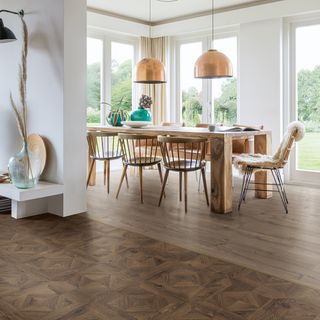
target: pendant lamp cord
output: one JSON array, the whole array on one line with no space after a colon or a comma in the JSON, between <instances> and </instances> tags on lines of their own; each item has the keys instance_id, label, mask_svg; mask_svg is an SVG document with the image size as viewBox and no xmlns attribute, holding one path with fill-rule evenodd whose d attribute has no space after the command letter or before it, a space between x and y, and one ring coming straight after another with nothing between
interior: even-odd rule
<instances>
[{"instance_id":1,"label":"pendant lamp cord","mask_svg":"<svg viewBox=\"0 0 320 320\"><path fill-rule=\"evenodd\" d=\"M211 46L213 49L214 45L214 0L212 0L212 4L211 17L212 15L211 20L212 27L211 25L212 28L211 31Z\"/></svg>"}]
</instances>

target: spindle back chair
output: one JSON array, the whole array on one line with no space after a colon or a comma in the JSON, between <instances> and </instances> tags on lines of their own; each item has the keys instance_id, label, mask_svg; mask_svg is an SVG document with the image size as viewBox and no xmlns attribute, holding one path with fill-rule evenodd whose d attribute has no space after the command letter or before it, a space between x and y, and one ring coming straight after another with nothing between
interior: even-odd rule
<instances>
[{"instance_id":1,"label":"spindle back chair","mask_svg":"<svg viewBox=\"0 0 320 320\"><path fill-rule=\"evenodd\" d=\"M87 187L88 187L92 172L96 161L104 161L104 183L107 187L108 194L110 191L110 161L119 159L123 158L123 154L121 148L118 138L118 133L100 132L87 132L87 138L89 153L88 151L90 161L88 177L87 178Z\"/></svg>"},{"instance_id":2,"label":"spindle back chair","mask_svg":"<svg viewBox=\"0 0 320 320\"><path fill-rule=\"evenodd\" d=\"M184 138L176 137L158 136L158 142L159 140L165 171L166 169L158 206L160 206L163 197L168 176L170 171L174 171L179 172L179 198L182 202L182 175L184 175L184 184L185 212L187 212L187 176L188 172L200 170L202 175L207 205L209 205L208 193L207 188L205 172L205 158L207 139L205 138Z\"/></svg>"},{"instance_id":3,"label":"spindle back chair","mask_svg":"<svg viewBox=\"0 0 320 320\"><path fill-rule=\"evenodd\" d=\"M159 148L159 144L156 136L141 135L129 134L119 134L119 140L121 147L122 152L124 156L124 166L123 171L117 193L116 198L118 198L124 178L126 174L128 166L139 167L140 187L140 198L142 204L143 202L143 168L146 167L157 165L159 173L160 179L161 184L163 180L162 178L161 159L158 155Z\"/></svg>"}]
</instances>

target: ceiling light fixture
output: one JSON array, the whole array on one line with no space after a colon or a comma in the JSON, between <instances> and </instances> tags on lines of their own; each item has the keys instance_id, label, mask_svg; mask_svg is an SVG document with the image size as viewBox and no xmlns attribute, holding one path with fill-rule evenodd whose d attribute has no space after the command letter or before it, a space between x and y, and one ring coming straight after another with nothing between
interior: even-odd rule
<instances>
[{"instance_id":1,"label":"ceiling light fixture","mask_svg":"<svg viewBox=\"0 0 320 320\"><path fill-rule=\"evenodd\" d=\"M164 66L162 62L155 58L145 58L138 62L136 66L135 74L135 78L134 83L152 84L157 84L166 83L165 76L165 70ZM151 0L149 0L149 36L151 43L151 53L152 55L152 50L151 27Z\"/></svg>"},{"instance_id":2,"label":"ceiling light fixture","mask_svg":"<svg viewBox=\"0 0 320 320\"><path fill-rule=\"evenodd\" d=\"M197 60L194 67L194 77L202 79L224 78L233 76L233 69L232 64L229 58L224 54L214 49L210 49L200 56ZM212 0L211 25L212 23L211 34L211 44L214 48L214 0Z\"/></svg>"},{"instance_id":3,"label":"ceiling light fixture","mask_svg":"<svg viewBox=\"0 0 320 320\"><path fill-rule=\"evenodd\" d=\"M17 40L14 34L9 28L5 27L3 22L1 18L0 20L0 43L6 43L11 42ZM25 16L24 15L24 11L22 10L18 12L16 12L8 10L0 10L0 13L4 12L12 14L18 15L21 17Z\"/></svg>"}]
</instances>

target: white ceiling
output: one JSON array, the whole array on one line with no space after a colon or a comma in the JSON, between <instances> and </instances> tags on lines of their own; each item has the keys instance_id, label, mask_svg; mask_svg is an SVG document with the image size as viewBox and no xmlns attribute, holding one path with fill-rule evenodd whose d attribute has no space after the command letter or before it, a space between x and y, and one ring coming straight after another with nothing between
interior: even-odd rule
<instances>
[{"instance_id":1,"label":"white ceiling","mask_svg":"<svg viewBox=\"0 0 320 320\"><path fill-rule=\"evenodd\" d=\"M210 10L211 8L211 0L180 0L173 2L160 2L156 0L152 0L152 21L154 22L198 13ZM112 13L146 21L149 21L149 0L87 0L88 7L103 10ZM215 8L217 9L252 3L257 3L260 1L254 0L215 0ZM267 0L260 0L261 3L265 3Z\"/></svg>"}]
</instances>

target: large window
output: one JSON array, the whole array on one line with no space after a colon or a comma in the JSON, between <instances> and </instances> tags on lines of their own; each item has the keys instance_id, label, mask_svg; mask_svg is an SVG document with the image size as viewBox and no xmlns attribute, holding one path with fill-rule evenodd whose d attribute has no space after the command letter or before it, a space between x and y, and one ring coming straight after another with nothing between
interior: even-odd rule
<instances>
[{"instance_id":1,"label":"large window","mask_svg":"<svg viewBox=\"0 0 320 320\"><path fill-rule=\"evenodd\" d=\"M295 37L295 41L296 45L295 50L296 62L295 60L296 80L296 86L297 90L296 97L296 118L304 123L306 127L306 137L297 145L297 154L296 169L303 170L320 171L320 47L318 41L320 37L320 25L314 25L304 26L296 28Z\"/></svg>"},{"instance_id":2,"label":"large window","mask_svg":"<svg viewBox=\"0 0 320 320\"><path fill-rule=\"evenodd\" d=\"M112 86L111 93L112 91L111 100L113 109L120 107L120 103L122 108L128 111L132 110L132 73L134 53L134 49L133 45L115 42L111 42L111 50L112 62L111 66L112 70Z\"/></svg>"},{"instance_id":3,"label":"large window","mask_svg":"<svg viewBox=\"0 0 320 320\"><path fill-rule=\"evenodd\" d=\"M120 109L130 111L132 108L132 99L133 95L132 84L132 71L135 61L135 49L136 44L135 40L118 39L114 40L110 37L106 36L102 36L99 38L87 38L87 124L105 124L107 115L111 104L113 110Z\"/></svg>"},{"instance_id":4,"label":"large window","mask_svg":"<svg viewBox=\"0 0 320 320\"><path fill-rule=\"evenodd\" d=\"M194 65L197 59L202 53L202 42L193 42L191 43L180 44L180 90L181 110L182 120L186 126L193 126L201 122L203 109L201 100L202 90L202 81L194 78Z\"/></svg>"},{"instance_id":5,"label":"large window","mask_svg":"<svg viewBox=\"0 0 320 320\"><path fill-rule=\"evenodd\" d=\"M102 68L103 62L102 58L103 52L103 41L99 39L89 38L87 40L87 124L100 124L100 114L101 92L101 88Z\"/></svg>"},{"instance_id":6,"label":"large window","mask_svg":"<svg viewBox=\"0 0 320 320\"><path fill-rule=\"evenodd\" d=\"M226 125L231 125L237 122L237 107L238 103L237 98L237 58L238 54L237 41L237 37L232 35L221 38L217 38L214 42L214 48L227 55L230 59L233 65L234 76L231 78L204 80L194 78L194 66L197 59L210 48L211 37L198 37L190 39L178 39L176 49L177 54L176 59L178 75L177 79L179 91L179 96L177 102L177 107L176 120L184 123L188 126L194 126L199 123L222 123Z\"/></svg>"},{"instance_id":7,"label":"large window","mask_svg":"<svg viewBox=\"0 0 320 320\"><path fill-rule=\"evenodd\" d=\"M232 78L216 79L212 80L212 101L214 101L213 105L212 114L213 115L211 121L217 123L222 123L225 125L234 125L237 121L237 38L235 37L216 39L214 43L214 48L225 54L231 60L233 67L233 72L234 76Z\"/></svg>"}]
</instances>

